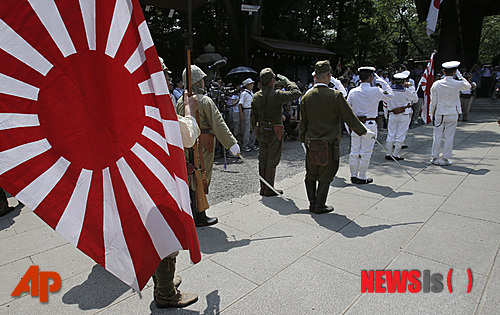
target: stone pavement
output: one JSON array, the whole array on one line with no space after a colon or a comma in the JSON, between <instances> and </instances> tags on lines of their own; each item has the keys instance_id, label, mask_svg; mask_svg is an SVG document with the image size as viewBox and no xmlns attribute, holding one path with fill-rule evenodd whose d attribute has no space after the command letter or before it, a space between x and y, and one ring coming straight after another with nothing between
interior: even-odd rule
<instances>
[{"instance_id":1,"label":"stone pavement","mask_svg":"<svg viewBox=\"0 0 500 315\"><path fill-rule=\"evenodd\" d=\"M394 163L385 160L383 151L377 147L369 171L375 183L359 187L350 184L347 157L342 157L338 176L332 184L328 201L336 210L330 214L312 215L306 210L308 206L302 173L276 184L285 191L286 200L276 197L262 198L255 193L212 206L209 214L219 216L220 223L212 227L198 229L203 258L199 264L191 265L186 252L182 252L176 265L183 280L181 290L198 293L199 301L188 308L160 310L153 305L151 281L140 296L81 253L52 230L25 207L0 218L0 314L77 314L81 313L120 314L344 314L500 314L500 128L492 114L472 113L468 123L460 122L455 139L454 164L448 167L429 165L429 158L432 141L432 126L425 126L410 130L402 163L418 180L413 180ZM442 275L444 287L442 293L361 293L361 270L429 270ZM39 265L42 271L56 271L62 276L62 289L49 295L49 302L43 304L25 293L17 299L9 295L29 266L34 264ZM468 283L467 269L472 270L473 282L471 292L466 294ZM448 293L447 276L452 268L452 293ZM10 197L9 201L13 206L17 201Z\"/></svg>"}]
</instances>

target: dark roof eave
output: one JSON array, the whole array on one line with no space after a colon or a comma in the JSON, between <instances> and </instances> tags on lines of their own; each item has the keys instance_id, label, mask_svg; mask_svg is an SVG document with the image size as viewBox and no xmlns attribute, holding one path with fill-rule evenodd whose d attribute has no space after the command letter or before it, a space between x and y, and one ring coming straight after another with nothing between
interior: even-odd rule
<instances>
[{"instance_id":1,"label":"dark roof eave","mask_svg":"<svg viewBox=\"0 0 500 315\"><path fill-rule=\"evenodd\" d=\"M257 37L251 37L256 43L259 46L268 50L279 53L296 55L307 56L317 56L328 57L335 56L336 54L318 45L287 41L280 40L267 38Z\"/></svg>"}]
</instances>

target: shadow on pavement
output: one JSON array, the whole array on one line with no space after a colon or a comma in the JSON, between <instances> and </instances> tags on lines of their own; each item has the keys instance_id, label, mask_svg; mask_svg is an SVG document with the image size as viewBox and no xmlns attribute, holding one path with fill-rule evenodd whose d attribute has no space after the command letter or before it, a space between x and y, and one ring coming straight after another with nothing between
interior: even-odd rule
<instances>
[{"instance_id":1,"label":"shadow on pavement","mask_svg":"<svg viewBox=\"0 0 500 315\"><path fill-rule=\"evenodd\" d=\"M78 307L83 310L100 309L110 305L131 288L99 265L96 264L93 268L86 281L70 289L62 298L63 303L68 304L78 304Z\"/></svg>"},{"instance_id":2,"label":"shadow on pavement","mask_svg":"<svg viewBox=\"0 0 500 315\"><path fill-rule=\"evenodd\" d=\"M150 305L151 314L181 314L192 315L196 314L205 315L212 315L219 314L220 310L220 298L218 290L214 290L206 296L207 305L206 309L202 312L195 311L179 308L172 308L158 309L155 305L154 300Z\"/></svg>"},{"instance_id":3,"label":"shadow on pavement","mask_svg":"<svg viewBox=\"0 0 500 315\"><path fill-rule=\"evenodd\" d=\"M317 215L312 215L313 219L320 225L326 228L337 232L347 238L363 237L378 231L389 229L395 226L416 224L420 224L424 222L414 222L391 224L387 224L368 226L363 227L348 218L344 215L338 214L333 212L325 214Z\"/></svg>"},{"instance_id":4,"label":"shadow on pavement","mask_svg":"<svg viewBox=\"0 0 500 315\"><path fill-rule=\"evenodd\" d=\"M292 237L290 236L270 237L262 238L258 238L248 239L248 238L237 240L233 234L232 237L235 240L230 240L231 236L229 236L223 231L215 227L205 227L201 229L197 229L201 251L202 253L207 254L212 254L220 252L226 252L233 248L241 247L249 245L251 242L272 239L279 238Z\"/></svg>"},{"instance_id":5,"label":"shadow on pavement","mask_svg":"<svg viewBox=\"0 0 500 315\"><path fill-rule=\"evenodd\" d=\"M353 185L357 188L364 191L379 194L385 197L390 198L396 198L401 196L412 195L414 194L411 192L400 192L394 191L394 189L388 186L378 185L374 183L370 183L372 184L360 185Z\"/></svg>"},{"instance_id":6,"label":"shadow on pavement","mask_svg":"<svg viewBox=\"0 0 500 315\"><path fill-rule=\"evenodd\" d=\"M274 196L276 197L264 197L261 199L261 203L265 205L267 207L277 211L280 215L289 215L298 211L299 211L299 208L291 198L289 195L289 197L285 197L286 199L280 197Z\"/></svg>"}]
</instances>

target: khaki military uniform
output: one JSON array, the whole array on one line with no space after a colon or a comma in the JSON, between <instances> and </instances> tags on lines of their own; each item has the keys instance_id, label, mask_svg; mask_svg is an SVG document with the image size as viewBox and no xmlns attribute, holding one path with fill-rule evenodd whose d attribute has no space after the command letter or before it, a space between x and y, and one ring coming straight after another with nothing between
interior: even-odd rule
<instances>
[{"instance_id":1,"label":"khaki military uniform","mask_svg":"<svg viewBox=\"0 0 500 315\"><path fill-rule=\"evenodd\" d=\"M227 149L237 143L237 141L230 131L215 104L208 96L204 96L202 89L193 88L193 92L197 95L199 106L200 130L201 128L200 143L202 146L202 151L208 184L210 184L214 162L215 136L220 143ZM183 98L180 98L177 103L177 114L184 116L185 113ZM193 176L190 176L189 181L191 190L195 190L194 180Z\"/></svg>"},{"instance_id":2,"label":"khaki military uniform","mask_svg":"<svg viewBox=\"0 0 500 315\"><path fill-rule=\"evenodd\" d=\"M286 91L276 90L272 87L268 86L264 86L262 90L257 92L252 99L252 112L254 116L254 130L258 130L259 150L259 167L275 168L279 163L282 152L282 140L280 134L279 139L276 133L270 137L265 136L265 128L273 127L273 125L283 126L282 115L283 109L281 104L293 101L301 96L301 92L295 83L286 79L285 84Z\"/></svg>"},{"instance_id":3,"label":"khaki military uniform","mask_svg":"<svg viewBox=\"0 0 500 315\"><path fill-rule=\"evenodd\" d=\"M323 166L312 165L309 154L306 155L306 179L315 181L331 183L338 170L340 153L339 148L343 121L355 132L360 136L368 131L365 127L354 114L341 92L331 89L325 84L318 83L303 96L301 100L301 118L299 130L299 140L307 145L310 140L326 140L328 143L328 161L327 165Z\"/></svg>"}]
</instances>

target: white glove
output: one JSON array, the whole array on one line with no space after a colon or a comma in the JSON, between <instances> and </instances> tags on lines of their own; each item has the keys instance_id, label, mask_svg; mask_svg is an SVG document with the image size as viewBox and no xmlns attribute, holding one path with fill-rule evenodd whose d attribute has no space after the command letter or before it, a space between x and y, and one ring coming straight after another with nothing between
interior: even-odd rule
<instances>
[{"instance_id":1,"label":"white glove","mask_svg":"<svg viewBox=\"0 0 500 315\"><path fill-rule=\"evenodd\" d=\"M301 143L305 153L307 154L307 149L305 144L303 143Z\"/></svg>"},{"instance_id":2,"label":"white glove","mask_svg":"<svg viewBox=\"0 0 500 315\"><path fill-rule=\"evenodd\" d=\"M463 76L459 70L457 68L456 72L457 78L460 80L464 79L463 78Z\"/></svg>"},{"instance_id":3,"label":"white glove","mask_svg":"<svg viewBox=\"0 0 500 315\"><path fill-rule=\"evenodd\" d=\"M369 131L368 129L366 133L362 135L363 137L369 140L375 139L376 135L375 133L370 130Z\"/></svg>"},{"instance_id":4,"label":"white glove","mask_svg":"<svg viewBox=\"0 0 500 315\"><path fill-rule=\"evenodd\" d=\"M239 143L235 143L232 147L231 145L230 152L234 155L239 155L241 152L240 148L238 144Z\"/></svg>"}]
</instances>

